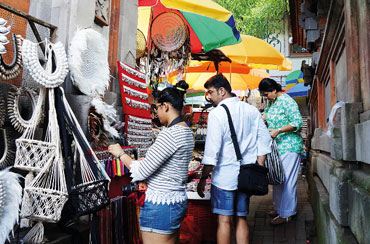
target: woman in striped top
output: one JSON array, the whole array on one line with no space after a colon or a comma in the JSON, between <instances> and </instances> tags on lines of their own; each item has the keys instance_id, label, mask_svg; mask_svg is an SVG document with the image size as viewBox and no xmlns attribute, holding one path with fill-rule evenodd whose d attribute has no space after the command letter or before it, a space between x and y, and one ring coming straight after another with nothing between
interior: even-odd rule
<instances>
[{"instance_id":1,"label":"woman in striped top","mask_svg":"<svg viewBox=\"0 0 370 244\"><path fill-rule=\"evenodd\" d=\"M144 204L141 209L140 216L140 227L142 234L144 244L151 243L178 243L180 225L185 216L187 209L186 185L188 169L188 165L191 159L194 146L193 134L191 130L181 118L181 113L184 102L184 95L188 86L185 81L181 81L173 87L164 89L156 96L156 108L159 120L166 128L161 131L153 145L149 148L144 159L135 161L126 155L118 144L112 145L108 148L109 152L122 160L131 173L132 181L145 181L148 187Z\"/></svg>"}]
</instances>

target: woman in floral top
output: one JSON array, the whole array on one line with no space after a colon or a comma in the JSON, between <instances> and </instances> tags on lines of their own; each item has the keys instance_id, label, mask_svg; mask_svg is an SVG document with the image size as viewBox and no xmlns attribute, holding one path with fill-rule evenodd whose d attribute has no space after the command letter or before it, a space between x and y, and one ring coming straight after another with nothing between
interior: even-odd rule
<instances>
[{"instance_id":1,"label":"woman in floral top","mask_svg":"<svg viewBox=\"0 0 370 244\"><path fill-rule=\"evenodd\" d=\"M275 225L289 222L296 213L297 201L296 187L301 156L303 152L303 141L300 135L299 131L303 124L301 115L299 111L297 103L288 95L283 92L280 84L273 80L265 77L260 83L259 86L260 93L269 100L267 107L263 114L263 119L267 122L269 131L277 144L284 170L285 180L283 184L275 185L273 191L274 211L269 212L268 214L275 218L271 221L271 224Z\"/></svg>"}]
</instances>

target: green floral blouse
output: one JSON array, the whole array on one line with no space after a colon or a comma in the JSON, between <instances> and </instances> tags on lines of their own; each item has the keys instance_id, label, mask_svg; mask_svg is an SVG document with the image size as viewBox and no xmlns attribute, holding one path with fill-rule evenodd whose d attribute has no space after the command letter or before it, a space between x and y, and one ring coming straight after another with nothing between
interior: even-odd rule
<instances>
[{"instance_id":1,"label":"green floral blouse","mask_svg":"<svg viewBox=\"0 0 370 244\"><path fill-rule=\"evenodd\" d=\"M303 124L302 118L298 108L297 104L288 94L284 94L276 98L278 99L273 103L269 100L267 107L263 113L266 114L266 120L268 125L268 129L278 129L283 127L287 125L291 125L297 129L295 131L285 132L278 135L275 140L277 144L280 155L282 155L288 152L295 152L299 154L303 153L303 141L299 131Z\"/></svg>"}]
</instances>

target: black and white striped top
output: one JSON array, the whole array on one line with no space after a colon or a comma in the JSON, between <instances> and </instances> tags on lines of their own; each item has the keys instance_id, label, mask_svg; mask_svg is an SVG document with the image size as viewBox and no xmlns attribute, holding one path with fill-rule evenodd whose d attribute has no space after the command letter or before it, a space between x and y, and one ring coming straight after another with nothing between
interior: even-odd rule
<instances>
[{"instance_id":1,"label":"black and white striped top","mask_svg":"<svg viewBox=\"0 0 370 244\"><path fill-rule=\"evenodd\" d=\"M194 145L193 132L187 127L175 125L161 131L153 145L148 150L146 154L145 159L132 162L130 171L133 181L145 181L148 185L148 189L146 193L146 201L152 201L153 203L178 202L186 199L185 191L188 172L188 166L192 156Z\"/></svg>"}]
</instances>

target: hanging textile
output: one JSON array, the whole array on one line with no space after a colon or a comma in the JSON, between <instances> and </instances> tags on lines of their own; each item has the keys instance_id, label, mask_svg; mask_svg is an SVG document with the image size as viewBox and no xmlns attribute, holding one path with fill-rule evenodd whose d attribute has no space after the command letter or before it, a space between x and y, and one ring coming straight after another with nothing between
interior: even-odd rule
<instances>
[{"instance_id":1,"label":"hanging textile","mask_svg":"<svg viewBox=\"0 0 370 244\"><path fill-rule=\"evenodd\" d=\"M123 107L123 113L137 116L146 118L150 118L150 109L148 101L148 97L146 89L145 75L141 72L133 68L128 65L118 61L118 66L120 82L122 103Z\"/></svg>"}]
</instances>

